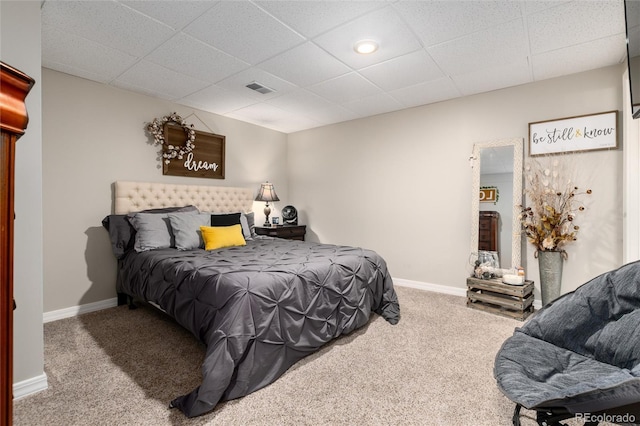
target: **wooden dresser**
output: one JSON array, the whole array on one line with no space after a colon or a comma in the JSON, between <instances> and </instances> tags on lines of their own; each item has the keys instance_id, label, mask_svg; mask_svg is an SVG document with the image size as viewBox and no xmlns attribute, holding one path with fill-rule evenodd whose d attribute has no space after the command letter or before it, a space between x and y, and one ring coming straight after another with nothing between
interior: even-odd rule
<instances>
[{"instance_id":1,"label":"wooden dresser","mask_svg":"<svg viewBox=\"0 0 640 426\"><path fill-rule=\"evenodd\" d=\"M478 246L478 250L499 252L499 220L500 216L498 212L494 211L479 211L479 225Z\"/></svg>"},{"instance_id":2,"label":"wooden dresser","mask_svg":"<svg viewBox=\"0 0 640 426\"><path fill-rule=\"evenodd\" d=\"M28 118L24 100L35 82L32 78L8 65L0 62L0 128L1 132L0 155L0 313L0 425L12 425L12 416L13 398L12 394L13 380L13 311L15 307L14 303L13 294L14 187L15 148L17 139L24 133L28 122Z\"/></svg>"}]
</instances>

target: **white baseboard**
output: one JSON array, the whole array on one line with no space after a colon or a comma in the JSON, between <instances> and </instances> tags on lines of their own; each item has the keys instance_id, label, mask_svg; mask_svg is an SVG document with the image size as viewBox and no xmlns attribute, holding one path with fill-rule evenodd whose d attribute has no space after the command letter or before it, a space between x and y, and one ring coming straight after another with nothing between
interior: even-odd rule
<instances>
[{"instance_id":1,"label":"white baseboard","mask_svg":"<svg viewBox=\"0 0 640 426\"><path fill-rule=\"evenodd\" d=\"M458 296L466 297L466 288L461 288L429 283L421 282L398 278L393 278L394 285L408 287L422 290L435 292Z\"/></svg>"},{"instance_id":2,"label":"white baseboard","mask_svg":"<svg viewBox=\"0 0 640 426\"><path fill-rule=\"evenodd\" d=\"M47 389L48 387L47 375L44 373L40 375L20 382L18 382L13 384L13 400L17 400L27 396Z\"/></svg>"},{"instance_id":3,"label":"white baseboard","mask_svg":"<svg viewBox=\"0 0 640 426\"><path fill-rule=\"evenodd\" d=\"M81 305L43 313L43 323L45 323L58 320L75 316L86 313L100 310L117 306L117 298L113 298L105 300Z\"/></svg>"},{"instance_id":4,"label":"white baseboard","mask_svg":"<svg viewBox=\"0 0 640 426\"><path fill-rule=\"evenodd\" d=\"M441 293L458 296L466 297L466 288L461 288L442 285L422 282L414 281L398 278L393 278L394 285L395 285L413 288L421 290L436 292ZM541 300L537 299L534 299L533 305L536 310L538 310L542 308Z\"/></svg>"}]
</instances>

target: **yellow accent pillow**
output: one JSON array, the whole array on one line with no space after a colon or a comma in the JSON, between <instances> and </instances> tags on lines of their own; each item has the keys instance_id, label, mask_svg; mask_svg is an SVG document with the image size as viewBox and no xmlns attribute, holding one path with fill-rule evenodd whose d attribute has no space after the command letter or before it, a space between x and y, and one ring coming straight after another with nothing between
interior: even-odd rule
<instances>
[{"instance_id":1,"label":"yellow accent pillow","mask_svg":"<svg viewBox=\"0 0 640 426\"><path fill-rule=\"evenodd\" d=\"M201 226L200 228L205 244L205 250L212 250L220 248L246 245L246 242L243 236L242 229L240 224L235 224L237 225L215 227Z\"/></svg>"}]
</instances>

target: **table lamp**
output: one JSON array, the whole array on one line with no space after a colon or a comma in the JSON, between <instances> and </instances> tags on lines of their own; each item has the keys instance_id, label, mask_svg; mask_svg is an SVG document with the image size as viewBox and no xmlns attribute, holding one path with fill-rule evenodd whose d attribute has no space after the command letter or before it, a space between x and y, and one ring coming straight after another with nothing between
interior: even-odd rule
<instances>
[{"instance_id":1,"label":"table lamp","mask_svg":"<svg viewBox=\"0 0 640 426\"><path fill-rule=\"evenodd\" d=\"M275 191L272 183L266 182L262 183L255 201L262 201L266 202L264 213L266 217L264 226L270 226L269 217L271 210L269 206L269 202L280 201Z\"/></svg>"}]
</instances>

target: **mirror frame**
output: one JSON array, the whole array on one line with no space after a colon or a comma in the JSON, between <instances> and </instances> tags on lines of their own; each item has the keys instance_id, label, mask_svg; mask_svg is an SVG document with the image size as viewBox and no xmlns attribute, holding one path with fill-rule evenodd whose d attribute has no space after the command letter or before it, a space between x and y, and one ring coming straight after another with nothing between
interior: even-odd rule
<instances>
[{"instance_id":1,"label":"mirror frame","mask_svg":"<svg viewBox=\"0 0 640 426\"><path fill-rule=\"evenodd\" d=\"M520 207L522 203L523 148L524 142L524 138L513 138L509 139L500 139L477 143L474 144L472 157L470 159L472 168L471 221L471 232L470 253L478 253L479 227L479 202L481 158L481 149L486 148L513 146L513 209L512 232L512 252L511 267L516 267L521 266L522 235L520 222L517 219L520 214Z\"/></svg>"}]
</instances>

